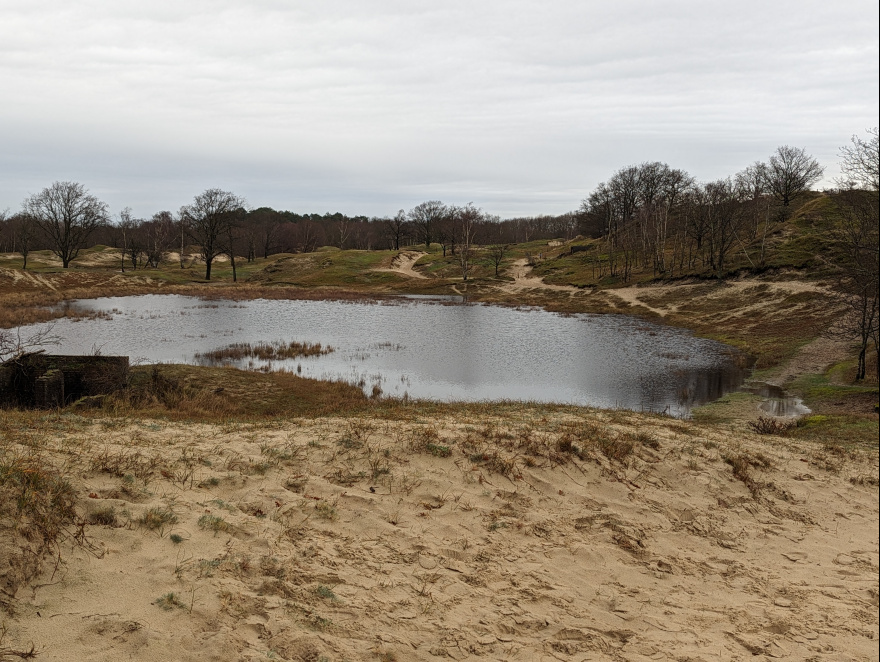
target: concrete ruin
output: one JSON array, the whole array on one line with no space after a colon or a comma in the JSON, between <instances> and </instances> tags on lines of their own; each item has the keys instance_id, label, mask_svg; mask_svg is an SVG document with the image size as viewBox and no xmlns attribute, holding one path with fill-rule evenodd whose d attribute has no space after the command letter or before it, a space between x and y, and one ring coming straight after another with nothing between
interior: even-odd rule
<instances>
[{"instance_id":1,"label":"concrete ruin","mask_svg":"<svg viewBox=\"0 0 880 662\"><path fill-rule=\"evenodd\" d=\"M129 356L96 356L54 355L32 352L0 364L0 406L9 407L48 409L65 406L86 397L105 395L126 386L129 366Z\"/></svg>"}]
</instances>

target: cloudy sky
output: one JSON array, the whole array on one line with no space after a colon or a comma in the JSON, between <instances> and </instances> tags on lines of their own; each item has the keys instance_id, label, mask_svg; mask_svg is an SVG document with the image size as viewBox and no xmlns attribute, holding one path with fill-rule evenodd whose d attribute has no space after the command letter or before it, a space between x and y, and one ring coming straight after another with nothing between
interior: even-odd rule
<instances>
[{"instance_id":1,"label":"cloudy sky","mask_svg":"<svg viewBox=\"0 0 880 662\"><path fill-rule=\"evenodd\" d=\"M826 181L837 175L837 149L878 122L878 8L866 0L815 1L594 0L328 0L308 2L292 0L111 0L0 0L0 209L18 210L24 198L58 180L77 180L117 211L128 205L141 217L162 209L176 210L206 188L219 187L245 197L250 205L298 211L391 214L427 199L476 204L503 217L571 211L599 183L620 167L644 161L664 161L704 181L732 174L784 144L803 147L827 166Z\"/></svg>"}]
</instances>

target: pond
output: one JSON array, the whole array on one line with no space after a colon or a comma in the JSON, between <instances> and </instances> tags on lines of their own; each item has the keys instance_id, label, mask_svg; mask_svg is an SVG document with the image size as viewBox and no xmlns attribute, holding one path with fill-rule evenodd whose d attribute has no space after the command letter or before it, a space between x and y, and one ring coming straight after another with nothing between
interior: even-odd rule
<instances>
[{"instance_id":1,"label":"pond","mask_svg":"<svg viewBox=\"0 0 880 662\"><path fill-rule=\"evenodd\" d=\"M562 403L663 412L686 418L692 408L740 387L747 372L744 355L723 344L695 337L686 331L620 315L556 314L537 309L524 309L426 299L358 302L289 300L213 301L177 295L147 295L80 300L69 304L79 310L102 313L89 320L61 319L54 323L53 332L62 342L52 353L92 353L130 355L132 362L205 363L197 355L239 342L298 341L332 346L331 354L272 362L244 359L232 364L253 369L291 370L305 377L345 380L362 386L367 393L381 393L385 396L477 401L505 399Z\"/></svg>"}]
</instances>

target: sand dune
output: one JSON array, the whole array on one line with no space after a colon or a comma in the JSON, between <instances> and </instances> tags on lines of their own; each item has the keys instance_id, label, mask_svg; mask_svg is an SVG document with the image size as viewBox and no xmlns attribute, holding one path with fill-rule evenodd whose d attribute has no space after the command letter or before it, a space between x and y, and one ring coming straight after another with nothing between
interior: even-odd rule
<instances>
[{"instance_id":1,"label":"sand dune","mask_svg":"<svg viewBox=\"0 0 880 662\"><path fill-rule=\"evenodd\" d=\"M744 427L717 427L631 413L582 410L547 417L540 408L523 407L517 417L396 421L349 419L213 425L110 419L100 421L66 415L40 432L15 437L21 451L38 452L65 471L77 490L77 509L91 522L84 545L68 540L39 576L20 586L2 623L7 630L0 649L36 646L40 660L747 660L869 660L878 658L878 472L876 452L851 452L751 433Z\"/></svg>"}]
</instances>

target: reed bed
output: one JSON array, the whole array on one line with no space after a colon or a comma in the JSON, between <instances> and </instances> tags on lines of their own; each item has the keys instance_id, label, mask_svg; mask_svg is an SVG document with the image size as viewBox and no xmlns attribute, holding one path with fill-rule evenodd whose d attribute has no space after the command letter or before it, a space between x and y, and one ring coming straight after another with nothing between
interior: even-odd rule
<instances>
[{"instance_id":1,"label":"reed bed","mask_svg":"<svg viewBox=\"0 0 880 662\"><path fill-rule=\"evenodd\" d=\"M202 353L197 353L194 357L198 360L214 363L232 362L249 358L256 358L262 360L277 360L324 355L332 352L333 348L319 343L299 342L295 341L287 342L280 341L268 342L261 341L255 344L245 343L234 343L222 348Z\"/></svg>"}]
</instances>

